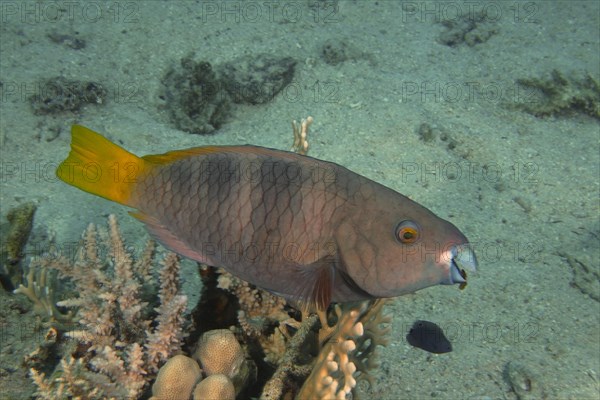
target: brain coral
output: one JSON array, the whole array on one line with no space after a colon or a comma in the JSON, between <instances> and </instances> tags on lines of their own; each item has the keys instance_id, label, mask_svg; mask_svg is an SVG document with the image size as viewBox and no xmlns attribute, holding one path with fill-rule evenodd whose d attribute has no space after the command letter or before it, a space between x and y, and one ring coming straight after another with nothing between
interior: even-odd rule
<instances>
[{"instance_id":1,"label":"brain coral","mask_svg":"<svg viewBox=\"0 0 600 400\"><path fill-rule=\"evenodd\" d=\"M239 371L244 361L244 353L240 345L231 331L224 329L218 329L205 332L200 339L196 350L193 356L201 365L207 375L219 374L223 374L230 378L234 377Z\"/></svg>"},{"instance_id":2,"label":"brain coral","mask_svg":"<svg viewBox=\"0 0 600 400\"><path fill-rule=\"evenodd\" d=\"M150 400L173 400L188 399L191 395L193 389L199 379L201 379L201 372L198 363L194 360L183 355L176 355L168 360L159 370L156 381L152 387L152 392L153 396Z\"/></svg>"},{"instance_id":3,"label":"brain coral","mask_svg":"<svg viewBox=\"0 0 600 400\"><path fill-rule=\"evenodd\" d=\"M235 400L236 393L232 381L226 376L222 374L217 374L209 376L198 384L193 391L193 400L210 400L214 399L225 400Z\"/></svg>"}]
</instances>

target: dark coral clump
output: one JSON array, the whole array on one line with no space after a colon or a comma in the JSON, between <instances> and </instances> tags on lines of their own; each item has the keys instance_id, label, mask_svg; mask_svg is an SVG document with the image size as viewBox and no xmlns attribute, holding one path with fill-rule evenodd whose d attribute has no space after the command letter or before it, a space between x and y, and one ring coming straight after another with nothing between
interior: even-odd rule
<instances>
[{"instance_id":1,"label":"dark coral clump","mask_svg":"<svg viewBox=\"0 0 600 400\"><path fill-rule=\"evenodd\" d=\"M230 108L230 101L210 63L205 61L194 61L191 54L181 60L180 64L169 68L163 79L163 90L160 97L165 101L165 106L172 122L177 128L191 133L202 134L212 133L222 125L228 116Z\"/></svg>"},{"instance_id":2,"label":"dark coral clump","mask_svg":"<svg viewBox=\"0 0 600 400\"><path fill-rule=\"evenodd\" d=\"M43 115L59 113L69 111L73 112L80 110L84 105L91 104L99 105L105 104L107 97L107 90L100 84L96 82L88 81L69 80L63 77L55 77L39 82L37 89L35 94L29 97L29 101L35 115Z\"/></svg>"},{"instance_id":3,"label":"dark coral clump","mask_svg":"<svg viewBox=\"0 0 600 400\"><path fill-rule=\"evenodd\" d=\"M0 231L2 239L0 245L0 281L3 287L7 290L13 290L21 281L21 267L20 262L23 257L24 249L32 229L34 216L37 206L32 202L27 202L11 209L6 213L7 225L2 224Z\"/></svg>"}]
</instances>

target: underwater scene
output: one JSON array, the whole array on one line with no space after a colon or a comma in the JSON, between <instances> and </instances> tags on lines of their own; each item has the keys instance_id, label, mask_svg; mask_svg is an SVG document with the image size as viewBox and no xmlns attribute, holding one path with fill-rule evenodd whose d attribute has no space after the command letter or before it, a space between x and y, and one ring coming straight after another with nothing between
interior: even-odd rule
<instances>
[{"instance_id":1,"label":"underwater scene","mask_svg":"<svg viewBox=\"0 0 600 400\"><path fill-rule=\"evenodd\" d=\"M600 1L431 1L363 0L83 1L1 0L0 17L0 399L139 399L168 400L467 399L471 400L600 399Z\"/></svg>"}]
</instances>

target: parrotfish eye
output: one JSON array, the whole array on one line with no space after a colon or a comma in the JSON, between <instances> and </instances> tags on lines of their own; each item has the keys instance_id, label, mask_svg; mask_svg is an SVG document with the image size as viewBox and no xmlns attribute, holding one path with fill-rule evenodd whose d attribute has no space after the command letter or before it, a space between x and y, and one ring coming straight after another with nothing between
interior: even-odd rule
<instances>
[{"instance_id":1,"label":"parrotfish eye","mask_svg":"<svg viewBox=\"0 0 600 400\"><path fill-rule=\"evenodd\" d=\"M397 225L395 233L396 237L401 243L408 244L412 244L416 242L419 238L420 234L420 230L418 226L414 222L409 220L406 220L401 222Z\"/></svg>"}]
</instances>

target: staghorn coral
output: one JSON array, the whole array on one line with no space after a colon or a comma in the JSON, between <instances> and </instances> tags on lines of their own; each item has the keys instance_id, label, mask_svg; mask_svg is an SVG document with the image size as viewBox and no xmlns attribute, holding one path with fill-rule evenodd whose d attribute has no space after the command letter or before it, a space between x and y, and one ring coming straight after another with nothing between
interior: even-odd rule
<instances>
[{"instance_id":1,"label":"staghorn coral","mask_svg":"<svg viewBox=\"0 0 600 400\"><path fill-rule=\"evenodd\" d=\"M152 391L153 397L149 400L171 400L188 399L197 383L201 378L201 370L195 360L183 355L176 355L168 360L160 369L155 382L152 387Z\"/></svg>"},{"instance_id":2,"label":"staghorn coral","mask_svg":"<svg viewBox=\"0 0 600 400\"><path fill-rule=\"evenodd\" d=\"M313 314L304 319L297 332L289 341L285 352L275 372L269 381L265 384L260 397L261 400L273 400L283 398L287 395L289 397L299 390L301 384L311 372L310 360L306 360L307 352L304 351L304 345L312 339L316 338L313 331L318 321L318 316Z\"/></svg>"},{"instance_id":3,"label":"staghorn coral","mask_svg":"<svg viewBox=\"0 0 600 400\"><path fill-rule=\"evenodd\" d=\"M148 244L138 260L134 260L132 253L127 250L119 232L116 217L112 214L108 219L108 232L91 224L84 233L82 243L73 262L61 255L48 255L34 262L45 268L57 269L59 273L73 282L80 296L58 302L59 306L75 309L75 318L79 324L78 328L64 333L61 337L73 339L74 350L65 355L49 378L34 368L30 369L31 376L38 388L37 395L44 399L77 398L84 399L117 398L135 398L139 397L161 363L179 349L185 336L183 328L183 314L187 301L187 297L178 294L179 261L174 254L168 253L161 264L159 297L161 305L153 310L157 312L154 325L151 318L152 311L147 302L142 301L142 286L150 280L150 270L154 263L155 245L152 241Z\"/></svg>"},{"instance_id":4,"label":"staghorn coral","mask_svg":"<svg viewBox=\"0 0 600 400\"><path fill-rule=\"evenodd\" d=\"M179 264L178 255L169 252L161 263L163 266L160 273L160 280L161 284L159 294L160 306L154 310L159 314L156 319L159 328L149 333L146 345L147 349L149 368L153 373L157 370L159 364L167 360L170 355L178 351L185 336L182 330L185 322L183 316L183 311L185 310L187 302L187 297L182 295L178 295L179 287ZM175 336L169 333L175 333Z\"/></svg>"},{"instance_id":5,"label":"staghorn coral","mask_svg":"<svg viewBox=\"0 0 600 400\"><path fill-rule=\"evenodd\" d=\"M230 274L223 269L219 269L218 288L225 290L235 295L238 300L240 308L237 313L238 322L244 334L257 340L260 344L265 355L265 360L272 364L276 365L284 353L286 344L285 336L287 331L286 326L291 325L297 328L298 322L293 320L285 310L286 300L247 283ZM277 328L272 331L273 326Z\"/></svg>"},{"instance_id":6,"label":"staghorn coral","mask_svg":"<svg viewBox=\"0 0 600 400\"><path fill-rule=\"evenodd\" d=\"M279 326L270 336L265 336L267 340L261 340L261 343L265 356L264 360L273 365L278 365L282 358L285 353L287 342L287 338L284 330Z\"/></svg>"},{"instance_id":7,"label":"staghorn coral","mask_svg":"<svg viewBox=\"0 0 600 400\"><path fill-rule=\"evenodd\" d=\"M258 337L264 333L264 329L269 325L289 318L289 315L283 310L286 303L285 299L281 298L241 280L220 268L217 287L221 289L226 290L235 295L239 301L240 307L238 314L238 320L243 329L245 334Z\"/></svg>"}]
</instances>

